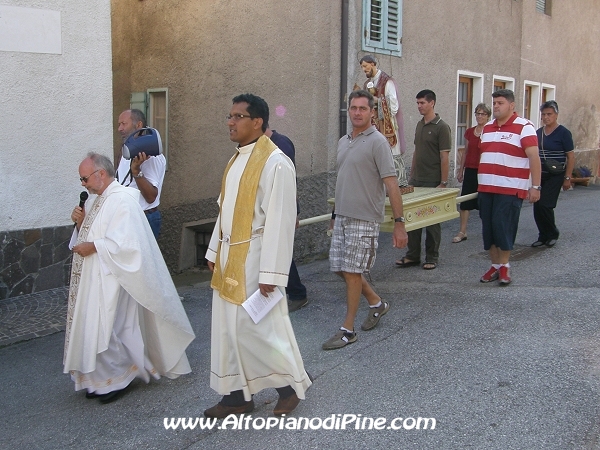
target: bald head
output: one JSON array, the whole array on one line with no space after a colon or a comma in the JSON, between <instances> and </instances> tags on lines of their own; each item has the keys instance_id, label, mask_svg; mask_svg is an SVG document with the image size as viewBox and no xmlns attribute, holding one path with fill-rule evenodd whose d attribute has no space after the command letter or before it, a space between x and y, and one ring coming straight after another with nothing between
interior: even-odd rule
<instances>
[{"instance_id":1,"label":"bald head","mask_svg":"<svg viewBox=\"0 0 600 450\"><path fill-rule=\"evenodd\" d=\"M146 120L145 116L142 111L136 109L132 109L123 111L119 116L118 121L118 130L124 142L130 134L137 130L146 126Z\"/></svg>"},{"instance_id":2,"label":"bald head","mask_svg":"<svg viewBox=\"0 0 600 450\"><path fill-rule=\"evenodd\" d=\"M112 163L106 156L91 152L87 156L81 163L79 167L79 171L81 183L91 194L101 195L104 191L114 180L115 171Z\"/></svg>"}]
</instances>

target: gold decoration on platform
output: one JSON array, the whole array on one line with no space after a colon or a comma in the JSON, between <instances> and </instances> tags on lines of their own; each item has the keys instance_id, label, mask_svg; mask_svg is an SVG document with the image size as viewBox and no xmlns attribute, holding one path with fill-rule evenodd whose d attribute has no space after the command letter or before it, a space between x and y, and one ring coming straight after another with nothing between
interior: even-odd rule
<instances>
[{"instance_id":1,"label":"gold decoration on platform","mask_svg":"<svg viewBox=\"0 0 600 450\"><path fill-rule=\"evenodd\" d=\"M406 220L405 225L407 231L411 231L460 217L456 205L456 199L461 189L453 188L435 188L415 187L413 192L402 195L403 205L403 214ZM394 219L388 197L386 198L385 205L384 221L381 225L380 230L384 232L392 232L394 225ZM334 204L335 199L329 199L327 203Z\"/></svg>"},{"instance_id":2,"label":"gold decoration on platform","mask_svg":"<svg viewBox=\"0 0 600 450\"><path fill-rule=\"evenodd\" d=\"M402 195L404 216L406 220L405 226L407 231L411 231L453 219L460 217L456 205L456 197L460 194L460 189L454 188L433 188L415 187L413 192ZM384 223L381 224L381 231L387 232L391 232L394 226L392 209L389 204L389 199L386 198L385 213Z\"/></svg>"}]
</instances>

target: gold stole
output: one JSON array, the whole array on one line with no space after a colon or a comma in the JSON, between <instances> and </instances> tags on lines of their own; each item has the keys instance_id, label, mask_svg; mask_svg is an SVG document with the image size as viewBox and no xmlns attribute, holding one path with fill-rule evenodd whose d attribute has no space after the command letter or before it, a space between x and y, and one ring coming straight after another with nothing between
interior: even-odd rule
<instances>
[{"instance_id":1,"label":"gold stole","mask_svg":"<svg viewBox=\"0 0 600 450\"><path fill-rule=\"evenodd\" d=\"M380 103L383 115L383 120L379 122L379 126L376 125L379 131L385 136L389 143L390 147L394 147L397 143L397 135L393 125L391 111L388 104L387 100L384 96L380 98Z\"/></svg>"},{"instance_id":2,"label":"gold stole","mask_svg":"<svg viewBox=\"0 0 600 450\"><path fill-rule=\"evenodd\" d=\"M71 330L80 281L81 279L84 257L74 252L73 256L69 290L68 295L67 322L66 320L65 338L63 364L65 362L70 339ZM77 236L76 245L86 241L90 228L108 196L98 195L91 207L89 212L87 211Z\"/></svg>"},{"instance_id":3,"label":"gold stole","mask_svg":"<svg viewBox=\"0 0 600 450\"><path fill-rule=\"evenodd\" d=\"M254 147L239 182L239 187L234 209L232 231L228 257L222 274L220 259L222 241L219 241L211 284L212 288L218 291L221 298L235 304L240 305L246 300L245 264L250 244L252 232L252 223L257 191L262 171L267 160L271 154L277 147L269 138L263 135L259 138ZM240 153L238 153L231 159L226 168L222 180L220 214L221 216L225 195L225 189L228 172ZM219 236L222 240L222 231L219 229Z\"/></svg>"}]
</instances>

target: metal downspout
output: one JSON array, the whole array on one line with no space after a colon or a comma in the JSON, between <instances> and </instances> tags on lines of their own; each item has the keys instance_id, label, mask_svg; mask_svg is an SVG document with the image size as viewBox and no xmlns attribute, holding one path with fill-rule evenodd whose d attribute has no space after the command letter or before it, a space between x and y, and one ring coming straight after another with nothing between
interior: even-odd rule
<instances>
[{"instance_id":1,"label":"metal downspout","mask_svg":"<svg viewBox=\"0 0 600 450\"><path fill-rule=\"evenodd\" d=\"M340 120L340 137L341 137L347 134L347 110L346 93L348 81L348 44L349 0L342 0L341 34L341 51L340 84L340 104L339 108Z\"/></svg>"}]
</instances>

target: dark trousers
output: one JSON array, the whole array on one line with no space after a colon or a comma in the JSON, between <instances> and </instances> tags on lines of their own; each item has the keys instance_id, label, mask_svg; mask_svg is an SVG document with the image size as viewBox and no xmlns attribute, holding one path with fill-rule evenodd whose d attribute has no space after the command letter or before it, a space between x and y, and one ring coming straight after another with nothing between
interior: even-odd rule
<instances>
[{"instance_id":1,"label":"dark trousers","mask_svg":"<svg viewBox=\"0 0 600 450\"><path fill-rule=\"evenodd\" d=\"M439 248L441 241L441 224L436 224L426 227L425 226L426 238L425 244L426 256L425 262L437 263L439 258ZM421 249L422 229L418 229L407 233L408 235L408 249L406 255L405 255L408 260L415 261L420 261ZM411 179L410 184L416 187L437 187L441 182L430 183L412 181Z\"/></svg>"},{"instance_id":2,"label":"dark trousers","mask_svg":"<svg viewBox=\"0 0 600 450\"><path fill-rule=\"evenodd\" d=\"M224 395L220 403L225 406L241 406L247 403L244 397L243 390L238 390L236 391L232 391L229 395ZM295 391L291 386L287 386L282 388L276 388L280 398L284 399L296 393Z\"/></svg>"},{"instance_id":3,"label":"dark trousers","mask_svg":"<svg viewBox=\"0 0 600 450\"><path fill-rule=\"evenodd\" d=\"M439 248L441 241L441 224L437 224L425 227L426 236L425 245L426 255L425 262L437 263L439 256ZM421 253L422 229L412 231L408 232L408 250L406 254L406 259L413 261L419 261Z\"/></svg>"},{"instance_id":4,"label":"dark trousers","mask_svg":"<svg viewBox=\"0 0 600 450\"><path fill-rule=\"evenodd\" d=\"M162 219L161 214L159 210L154 211L154 212L147 214L146 215L147 218L155 238L159 238L158 237L160 233Z\"/></svg>"},{"instance_id":5,"label":"dark trousers","mask_svg":"<svg viewBox=\"0 0 600 450\"><path fill-rule=\"evenodd\" d=\"M292 261L289 274L288 283L286 290L290 301L298 301L303 300L307 297L306 287L301 283L298 271L294 259Z\"/></svg>"},{"instance_id":6,"label":"dark trousers","mask_svg":"<svg viewBox=\"0 0 600 450\"><path fill-rule=\"evenodd\" d=\"M564 181L564 174L551 175L543 172L541 182L542 189L539 201L533 204L534 219L538 229L538 241L545 242L552 239L558 239L559 235L559 231L555 223L554 209L557 203L558 197Z\"/></svg>"}]
</instances>

